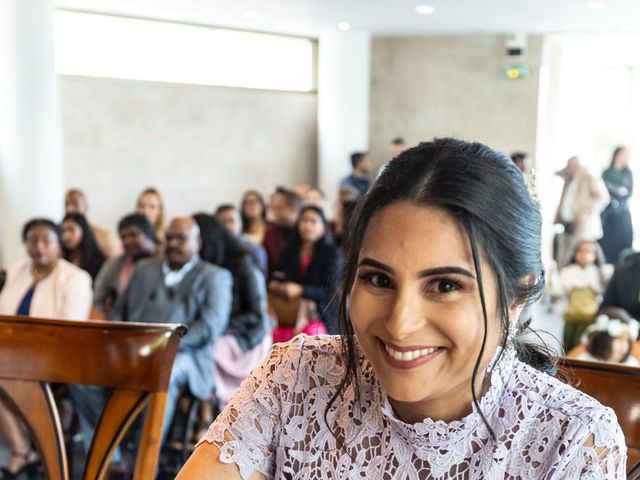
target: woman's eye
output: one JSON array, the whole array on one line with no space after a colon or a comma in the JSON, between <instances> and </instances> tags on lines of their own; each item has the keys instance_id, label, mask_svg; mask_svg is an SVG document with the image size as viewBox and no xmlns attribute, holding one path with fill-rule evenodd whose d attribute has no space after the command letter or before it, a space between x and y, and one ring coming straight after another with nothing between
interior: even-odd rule
<instances>
[{"instance_id":1,"label":"woman's eye","mask_svg":"<svg viewBox=\"0 0 640 480\"><path fill-rule=\"evenodd\" d=\"M392 283L388 276L380 273L363 273L360 277L363 281L375 287L380 288L392 288Z\"/></svg>"},{"instance_id":2,"label":"woman's eye","mask_svg":"<svg viewBox=\"0 0 640 480\"><path fill-rule=\"evenodd\" d=\"M443 293L441 294L450 293L461 289L460 285L453 281L442 279L444 280L437 280L433 285L433 289L438 293Z\"/></svg>"}]
</instances>

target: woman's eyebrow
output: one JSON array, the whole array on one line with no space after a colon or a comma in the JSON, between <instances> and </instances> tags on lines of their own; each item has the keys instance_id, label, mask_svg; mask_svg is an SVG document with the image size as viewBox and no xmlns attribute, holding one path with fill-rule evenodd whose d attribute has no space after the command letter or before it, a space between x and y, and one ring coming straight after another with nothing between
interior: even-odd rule
<instances>
[{"instance_id":1,"label":"woman's eyebrow","mask_svg":"<svg viewBox=\"0 0 640 480\"><path fill-rule=\"evenodd\" d=\"M393 269L387 265L368 257L364 257L358 264L358 268L364 266L371 266L392 274L395 273Z\"/></svg>"},{"instance_id":2,"label":"woman's eyebrow","mask_svg":"<svg viewBox=\"0 0 640 480\"><path fill-rule=\"evenodd\" d=\"M418 277L424 277L445 274L457 274L465 276L475 280L475 276L469 271L461 267L451 266L442 266L444 267L439 267L428 269L423 270L418 273Z\"/></svg>"},{"instance_id":3,"label":"woman's eyebrow","mask_svg":"<svg viewBox=\"0 0 640 480\"><path fill-rule=\"evenodd\" d=\"M459 274L474 279L476 277L469 271L461 267L453 266L444 266L442 267L437 267L423 270L417 273L419 278L430 276L445 274ZM368 257L364 257L358 264L358 267L367 266L374 267L386 272L393 274L394 270L389 266L383 263Z\"/></svg>"}]
</instances>

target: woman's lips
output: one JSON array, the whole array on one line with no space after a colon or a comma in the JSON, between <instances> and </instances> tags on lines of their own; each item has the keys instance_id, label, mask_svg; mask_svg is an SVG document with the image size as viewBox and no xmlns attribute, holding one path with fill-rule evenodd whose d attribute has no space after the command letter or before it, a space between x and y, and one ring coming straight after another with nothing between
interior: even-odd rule
<instances>
[{"instance_id":1,"label":"woman's lips","mask_svg":"<svg viewBox=\"0 0 640 480\"><path fill-rule=\"evenodd\" d=\"M444 347L434 346L420 346L400 347L391 345L379 340L383 356L390 365L395 368L407 369L414 368L429 361L445 350Z\"/></svg>"}]
</instances>

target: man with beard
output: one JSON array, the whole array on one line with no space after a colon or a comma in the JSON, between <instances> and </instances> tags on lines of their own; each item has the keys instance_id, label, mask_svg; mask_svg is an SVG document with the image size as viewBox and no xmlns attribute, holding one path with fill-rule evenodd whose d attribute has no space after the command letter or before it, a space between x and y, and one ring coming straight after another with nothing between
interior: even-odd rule
<instances>
[{"instance_id":1,"label":"man with beard","mask_svg":"<svg viewBox=\"0 0 640 480\"><path fill-rule=\"evenodd\" d=\"M191 217L177 217L171 221L165 233L164 257L144 259L138 262L126 288L118 297L109 315L109 320L152 323L176 323L185 324L190 328L181 342L171 373L167 398L163 437L165 439L180 391L186 388L195 396L201 399L209 399L213 390L214 343L227 326L231 310L233 281L231 273L227 270L204 261L198 255L201 242L199 228ZM90 433L94 430L107 393L104 389L97 390L93 387L79 386L72 393L83 431ZM86 438L85 442L90 442L91 438Z\"/></svg>"}]
</instances>

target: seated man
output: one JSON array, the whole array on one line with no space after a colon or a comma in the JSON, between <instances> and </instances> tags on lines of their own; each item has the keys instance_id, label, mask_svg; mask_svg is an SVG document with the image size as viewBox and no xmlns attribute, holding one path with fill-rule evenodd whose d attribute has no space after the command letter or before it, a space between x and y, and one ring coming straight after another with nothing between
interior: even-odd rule
<instances>
[{"instance_id":1,"label":"seated man","mask_svg":"<svg viewBox=\"0 0 640 480\"><path fill-rule=\"evenodd\" d=\"M270 205L270 213L273 220L268 223L263 240L263 246L267 253L269 276L273 273L283 249L286 244L292 235L297 218L302 205L302 198L297 195L294 191L281 187L277 187L271 198Z\"/></svg>"},{"instance_id":2,"label":"seated man","mask_svg":"<svg viewBox=\"0 0 640 480\"><path fill-rule=\"evenodd\" d=\"M149 258L138 262L126 288L118 297L109 315L109 320L155 323L180 323L188 325L189 331L181 341L170 377L163 434L163 440L166 435L180 391L186 387L195 396L201 399L209 399L214 386L212 372L214 361L214 343L227 326L231 310L233 281L229 271L203 261L198 254L201 240L197 224L189 217L178 217L171 222L165 234L164 258ZM74 386L72 397L76 406L87 446L107 395L104 390L96 391L96 387Z\"/></svg>"},{"instance_id":3,"label":"seated man","mask_svg":"<svg viewBox=\"0 0 640 480\"><path fill-rule=\"evenodd\" d=\"M188 325L189 331L182 340L173 366L168 393L165 421L165 431L172 416L179 391L186 387L198 398L209 399L214 386L211 373L214 362L214 343L227 326L231 310L233 282L231 272L202 260L198 255L201 240L197 224L191 217L178 217L171 222L165 233L165 258L149 259L139 262L126 289L115 303L109 318L113 320L155 323L180 323Z\"/></svg>"},{"instance_id":4,"label":"seated man","mask_svg":"<svg viewBox=\"0 0 640 480\"><path fill-rule=\"evenodd\" d=\"M94 297L92 314L91 318L100 319L106 319L116 299L127 285L135 266L138 261L156 255L158 241L153 228L149 221L142 214L131 214L124 217L118 225L118 230L125 252L124 254L107 260L100 270L94 282Z\"/></svg>"}]
</instances>

